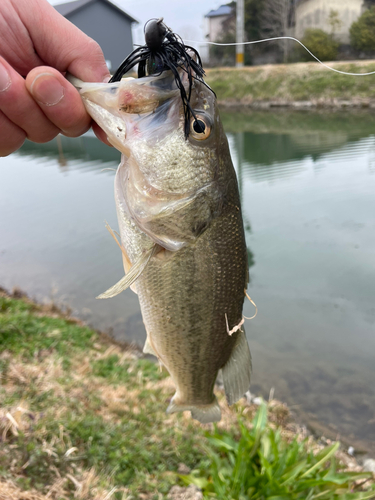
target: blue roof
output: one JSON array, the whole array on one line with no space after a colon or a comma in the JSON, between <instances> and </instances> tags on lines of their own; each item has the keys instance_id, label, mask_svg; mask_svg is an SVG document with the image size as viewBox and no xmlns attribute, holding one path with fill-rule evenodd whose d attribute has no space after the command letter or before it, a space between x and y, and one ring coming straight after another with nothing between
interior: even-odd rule
<instances>
[{"instance_id":1,"label":"blue roof","mask_svg":"<svg viewBox=\"0 0 375 500\"><path fill-rule=\"evenodd\" d=\"M232 8L228 5L221 5L218 9L214 10L211 10L207 15L206 13L205 17L215 17L219 16L230 15L232 12Z\"/></svg>"}]
</instances>

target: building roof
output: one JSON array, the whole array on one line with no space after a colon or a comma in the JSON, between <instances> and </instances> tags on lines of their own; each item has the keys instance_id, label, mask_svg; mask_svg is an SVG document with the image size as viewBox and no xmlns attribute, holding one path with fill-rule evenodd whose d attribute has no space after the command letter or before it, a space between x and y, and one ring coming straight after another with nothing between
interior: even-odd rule
<instances>
[{"instance_id":1,"label":"building roof","mask_svg":"<svg viewBox=\"0 0 375 500\"><path fill-rule=\"evenodd\" d=\"M74 12L83 8L91 3L93 3L98 0L76 0L73 1L56 5L54 7L59 13L65 17L73 13ZM113 3L109 0L99 0L102 2L108 4L115 9L125 16L132 22L138 23L138 21L131 16L120 7Z\"/></svg>"},{"instance_id":2,"label":"building roof","mask_svg":"<svg viewBox=\"0 0 375 500\"><path fill-rule=\"evenodd\" d=\"M206 13L205 17L213 17L229 15L232 13L232 7L231 7L228 5L221 5L218 9L214 10L211 10L207 15Z\"/></svg>"}]
</instances>

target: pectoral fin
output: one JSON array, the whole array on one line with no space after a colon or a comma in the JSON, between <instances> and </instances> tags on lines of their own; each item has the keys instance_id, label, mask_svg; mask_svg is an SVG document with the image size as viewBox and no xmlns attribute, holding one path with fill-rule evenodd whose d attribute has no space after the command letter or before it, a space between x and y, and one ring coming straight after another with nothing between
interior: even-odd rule
<instances>
[{"instance_id":1,"label":"pectoral fin","mask_svg":"<svg viewBox=\"0 0 375 500\"><path fill-rule=\"evenodd\" d=\"M125 270L125 274L129 274L128 273L131 268L132 267L131 262L126 253L125 249L124 249L122 254L124 270ZM136 283L134 283L130 285L130 289L136 294L138 294L136 288Z\"/></svg>"},{"instance_id":2,"label":"pectoral fin","mask_svg":"<svg viewBox=\"0 0 375 500\"><path fill-rule=\"evenodd\" d=\"M113 297L117 295L126 289L134 283L139 277L142 273L146 267L151 258L155 253L158 246L154 245L143 253L140 257L131 267L126 275L118 282L113 286L103 293L96 298L100 299L104 299Z\"/></svg>"},{"instance_id":3,"label":"pectoral fin","mask_svg":"<svg viewBox=\"0 0 375 500\"><path fill-rule=\"evenodd\" d=\"M222 375L227 402L230 405L236 402L249 390L251 374L251 355L245 333L242 329L238 334L237 341L229 359L222 369Z\"/></svg>"}]
</instances>

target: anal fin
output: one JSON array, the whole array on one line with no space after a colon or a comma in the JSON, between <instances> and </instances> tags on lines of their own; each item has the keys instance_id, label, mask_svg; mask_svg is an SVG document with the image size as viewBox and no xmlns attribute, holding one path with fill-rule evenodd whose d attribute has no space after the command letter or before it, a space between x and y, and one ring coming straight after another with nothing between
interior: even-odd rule
<instances>
[{"instance_id":1,"label":"anal fin","mask_svg":"<svg viewBox=\"0 0 375 500\"><path fill-rule=\"evenodd\" d=\"M211 404L205 405L181 404L175 403L173 397L167 409L167 414L186 411L190 411L192 418L199 421L200 423L205 424L213 422L217 422L221 420L221 412L220 407L216 398L216 396L214 400Z\"/></svg>"},{"instance_id":2,"label":"anal fin","mask_svg":"<svg viewBox=\"0 0 375 500\"><path fill-rule=\"evenodd\" d=\"M104 299L113 297L117 295L126 289L130 286L137 280L144 270L149 262L151 258L155 253L158 246L155 244L144 252L142 254L129 270L129 272L118 282L106 291L97 297L99 299Z\"/></svg>"},{"instance_id":3,"label":"anal fin","mask_svg":"<svg viewBox=\"0 0 375 500\"><path fill-rule=\"evenodd\" d=\"M222 375L227 402L230 405L236 402L249 390L250 384L252 364L251 363L251 355L245 332L241 330L238 335L236 343L229 359L222 369Z\"/></svg>"},{"instance_id":4,"label":"anal fin","mask_svg":"<svg viewBox=\"0 0 375 500\"><path fill-rule=\"evenodd\" d=\"M149 354L153 355L157 357L157 355L151 345L147 337L143 348L143 353L148 354Z\"/></svg>"}]
</instances>

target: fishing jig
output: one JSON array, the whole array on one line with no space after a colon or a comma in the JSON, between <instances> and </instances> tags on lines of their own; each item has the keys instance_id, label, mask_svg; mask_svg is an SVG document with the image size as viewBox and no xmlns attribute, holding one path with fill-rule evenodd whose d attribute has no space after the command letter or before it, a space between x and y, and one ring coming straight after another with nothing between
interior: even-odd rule
<instances>
[{"instance_id":1,"label":"fishing jig","mask_svg":"<svg viewBox=\"0 0 375 500\"><path fill-rule=\"evenodd\" d=\"M160 75L163 71L171 70L174 76L176 84L180 92L184 110L185 125L184 130L186 139L189 136L191 116L195 119L194 126L199 132L203 132L201 123L197 118L190 104L191 92L193 83L193 79L197 79L207 87L210 91L214 93L210 87L205 83L203 78L205 74L200 56L196 49L183 43L182 39L163 23L163 18L149 20L145 25L144 31L146 44L137 48L126 57L114 74L110 80L110 83L120 81L125 74L138 64L138 78L153 75ZM179 70L183 70L186 73L188 81L187 90L181 79Z\"/></svg>"}]
</instances>

